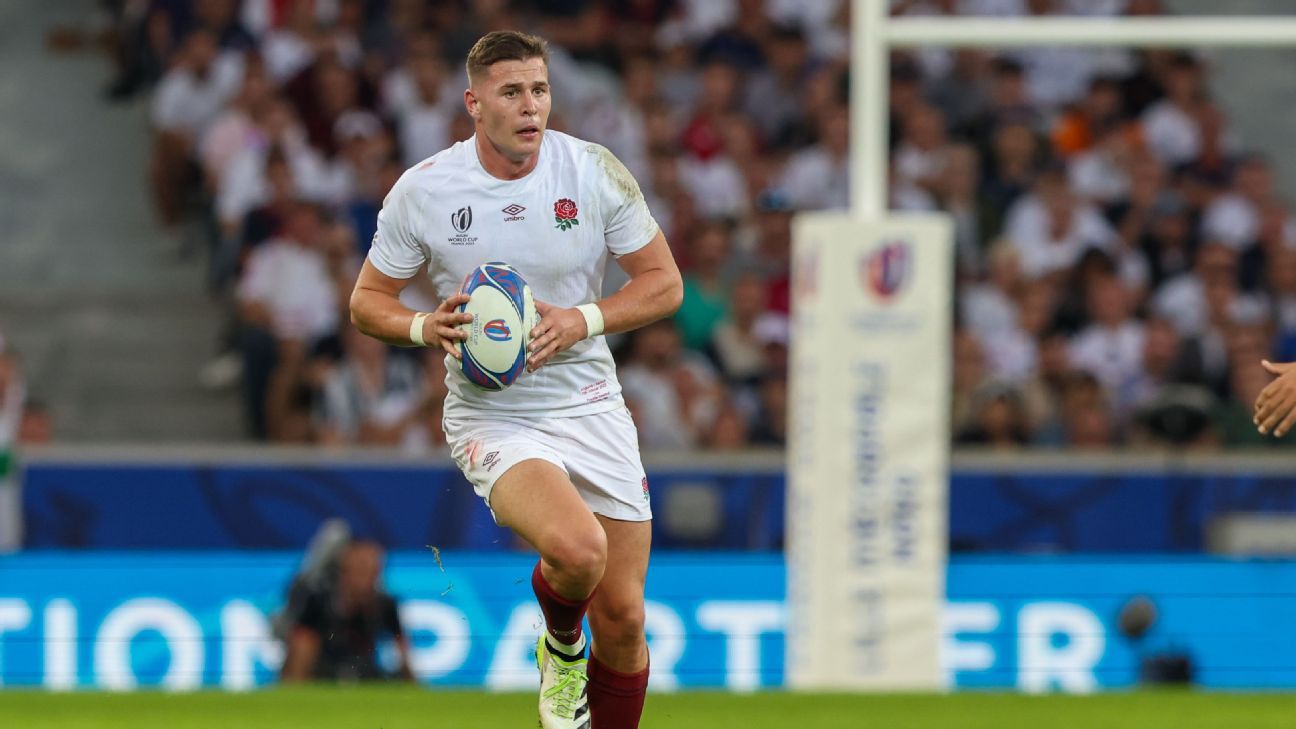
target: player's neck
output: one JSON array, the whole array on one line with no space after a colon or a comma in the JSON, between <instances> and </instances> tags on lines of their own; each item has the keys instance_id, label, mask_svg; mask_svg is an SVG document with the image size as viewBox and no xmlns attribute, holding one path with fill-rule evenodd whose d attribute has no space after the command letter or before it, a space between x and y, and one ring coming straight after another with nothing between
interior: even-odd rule
<instances>
[{"instance_id":1,"label":"player's neck","mask_svg":"<svg viewBox=\"0 0 1296 729\"><path fill-rule=\"evenodd\" d=\"M526 176L535 168L538 162L539 151L520 160L516 160L506 155L497 148L482 131L478 130L476 134L476 149L480 163L484 170L493 177L504 180L516 180Z\"/></svg>"}]
</instances>

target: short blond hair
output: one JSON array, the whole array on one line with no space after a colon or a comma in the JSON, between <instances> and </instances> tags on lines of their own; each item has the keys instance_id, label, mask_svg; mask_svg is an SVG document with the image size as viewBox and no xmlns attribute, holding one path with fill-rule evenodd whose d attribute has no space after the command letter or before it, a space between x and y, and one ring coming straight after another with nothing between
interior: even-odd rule
<instances>
[{"instance_id":1,"label":"short blond hair","mask_svg":"<svg viewBox=\"0 0 1296 729\"><path fill-rule=\"evenodd\" d=\"M466 66L470 82L480 74L486 72L488 68L498 62L512 60L523 61L535 58L542 58L547 68L549 60L548 43L543 38L518 31L506 30L504 31L493 31L480 38L468 53Z\"/></svg>"}]
</instances>

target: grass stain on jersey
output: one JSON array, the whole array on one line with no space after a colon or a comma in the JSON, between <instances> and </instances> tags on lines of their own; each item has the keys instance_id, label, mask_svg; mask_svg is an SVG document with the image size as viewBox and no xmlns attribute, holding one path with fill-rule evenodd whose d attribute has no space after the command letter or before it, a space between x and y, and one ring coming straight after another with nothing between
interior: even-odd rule
<instances>
[{"instance_id":1,"label":"grass stain on jersey","mask_svg":"<svg viewBox=\"0 0 1296 729\"><path fill-rule=\"evenodd\" d=\"M625 166L612 152L602 145L592 144L587 147L587 151L598 155L598 161L600 166L621 192L624 197L631 200L638 198L642 199L643 195L637 182Z\"/></svg>"},{"instance_id":2,"label":"grass stain on jersey","mask_svg":"<svg viewBox=\"0 0 1296 729\"><path fill-rule=\"evenodd\" d=\"M598 155L598 161L599 165L620 191L625 199L632 202L636 201L645 202L641 189L634 177L619 159L612 152L602 145L591 144L586 147L586 151ZM651 226L654 234L660 229L654 221Z\"/></svg>"}]
</instances>

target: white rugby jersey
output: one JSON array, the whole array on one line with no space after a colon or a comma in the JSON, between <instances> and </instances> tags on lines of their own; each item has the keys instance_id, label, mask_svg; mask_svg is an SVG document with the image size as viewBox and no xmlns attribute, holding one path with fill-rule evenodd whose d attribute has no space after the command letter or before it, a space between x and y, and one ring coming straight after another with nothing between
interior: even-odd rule
<instances>
[{"instance_id":1,"label":"white rugby jersey","mask_svg":"<svg viewBox=\"0 0 1296 729\"><path fill-rule=\"evenodd\" d=\"M537 165L526 177L511 181L494 178L481 166L474 137L456 144L406 171L385 199L369 258L374 267L391 278L410 279L424 263L439 295L444 298L457 293L469 271L486 262L501 261L513 266L528 282L537 300L565 308L597 301L609 255L629 254L648 244L659 230L634 179L605 147L547 129L544 134ZM446 416L466 417L481 411L574 416L613 410L623 404L612 356L603 336L584 340L552 358L536 372L524 372L510 388L500 392L484 392L471 385L454 360L447 358Z\"/></svg>"}]
</instances>

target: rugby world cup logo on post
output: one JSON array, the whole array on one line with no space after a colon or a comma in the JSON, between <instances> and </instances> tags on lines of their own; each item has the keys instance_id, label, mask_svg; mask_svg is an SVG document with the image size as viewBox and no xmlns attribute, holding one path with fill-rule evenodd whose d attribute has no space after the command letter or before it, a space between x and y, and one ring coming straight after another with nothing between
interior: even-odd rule
<instances>
[{"instance_id":1,"label":"rugby world cup logo on post","mask_svg":"<svg viewBox=\"0 0 1296 729\"><path fill-rule=\"evenodd\" d=\"M859 274L866 289L871 290L880 301L889 301L904 287L910 277L913 259L911 244L903 240L893 240L887 242L864 257L861 262Z\"/></svg>"}]
</instances>

